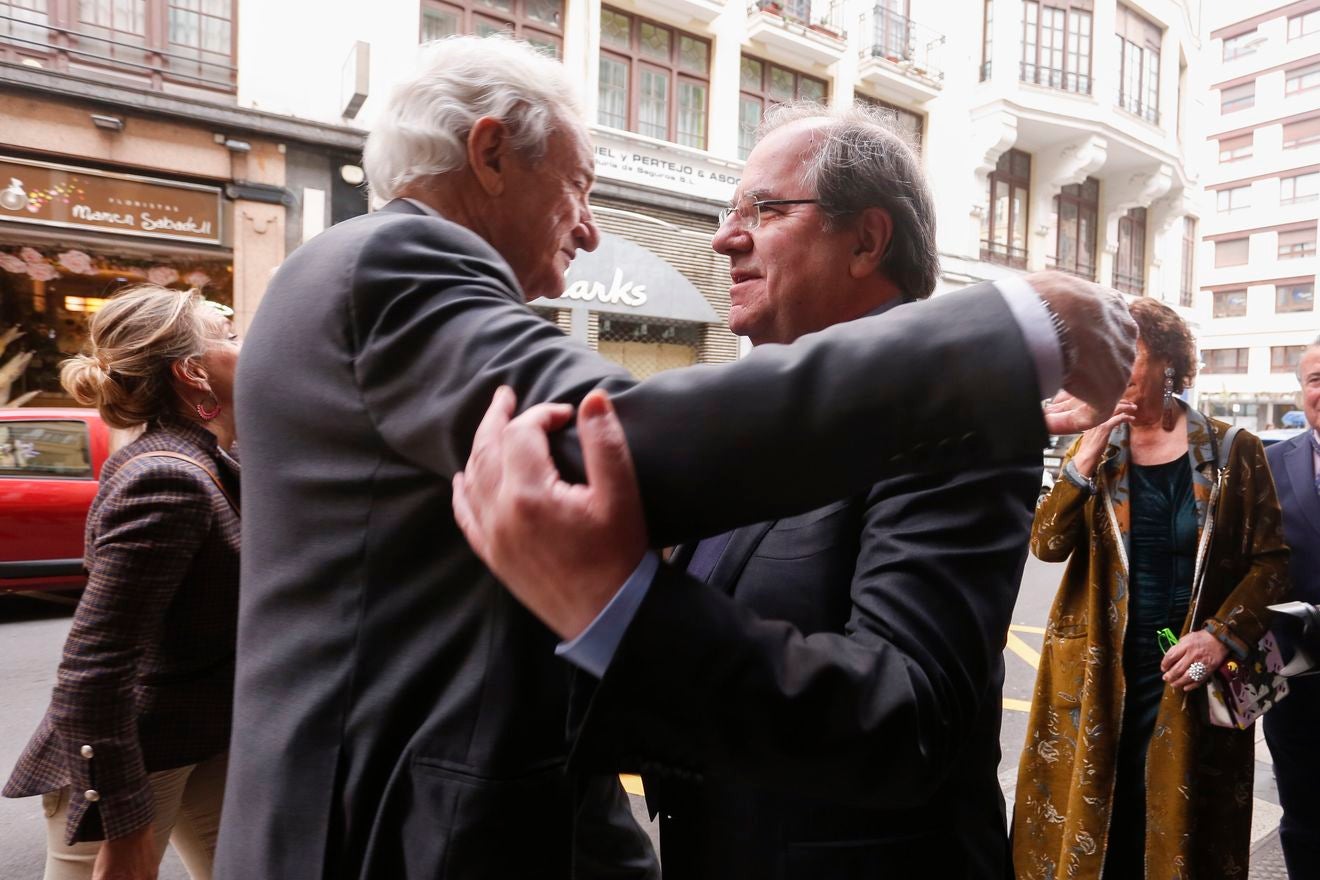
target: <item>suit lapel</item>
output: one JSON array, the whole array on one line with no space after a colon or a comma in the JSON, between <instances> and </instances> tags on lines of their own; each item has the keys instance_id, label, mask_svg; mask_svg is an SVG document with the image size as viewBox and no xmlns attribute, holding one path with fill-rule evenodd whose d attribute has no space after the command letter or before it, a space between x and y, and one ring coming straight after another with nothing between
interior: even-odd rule
<instances>
[{"instance_id":1,"label":"suit lapel","mask_svg":"<svg viewBox=\"0 0 1320 880\"><path fill-rule=\"evenodd\" d=\"M1293 440L1284 454L1285 472L1301 511L1316 533L1320 535L1320 497L1314 489L1313 455L1307 435L1303 434Z\"/></svg>"},{"instance_id":2,"label":"suit lapel","mask_svg":"<svg viewBox=\"0 0 1320 880\"><path fill-rule=\"evenodd\" d=\"M773 520L736 529L726 548L709 577L708 584L732 596L743 571L763 539L775 524Z\"/></svg>"}]
</instances>

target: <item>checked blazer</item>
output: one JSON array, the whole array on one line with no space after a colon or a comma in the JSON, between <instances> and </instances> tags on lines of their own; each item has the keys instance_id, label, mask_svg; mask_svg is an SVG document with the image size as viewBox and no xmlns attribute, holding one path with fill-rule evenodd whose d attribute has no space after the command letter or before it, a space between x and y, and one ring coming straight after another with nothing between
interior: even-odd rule
<instances>
[{"instance_id":1,"label":"checked blazer","mask_svg":"<svg viewBox=\"0 0 1320 880\"><path fill-rule=\"evenodd\" d=\"M142 436L112 456L103 469L100 489L90 508L86 528L85 560L89 578L66 642L51 703L3 790L4 797L33 796L72 785L66 840L70 843L127 836L151 822L153 797L146 774L200 762L227 749L231 714L238 589L239 514L209 475L190 462L143 453L166 452L188 456L214 472L237 504L239 468L236 461L221 451L213 434L195 424L170 417L150 427Z\"/></svg>"}]
</instances>

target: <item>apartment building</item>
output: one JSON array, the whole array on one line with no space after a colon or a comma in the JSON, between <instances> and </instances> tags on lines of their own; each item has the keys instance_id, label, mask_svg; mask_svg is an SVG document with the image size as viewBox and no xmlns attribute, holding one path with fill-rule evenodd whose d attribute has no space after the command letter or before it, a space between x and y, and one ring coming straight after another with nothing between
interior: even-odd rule
<instances>
[{"instance_id":1,"label":"apartment building","mask_svg":"<svg viewBox=\"0 0 1320 880\"><path fill-rule=\"evenodd\" d=\"M0 198L0 321L69 330L49 347L65 352L79 340L78 296L95 299L80 252L105 279L128 277L129 261L101 258L110 245L142 254L140 275L164 265L154 278L234 277L230 299L246 321L273 267L306 237L362 208L360 148L365 132L419 43L457 33L509 32L561 58L580 90L596 155L598 182L593 199L604 242L573 262L562 299L533 303L548 319L642 375L675 365L734 359L740 342L727 332L727 261L709 250L718 212L734 193L760 117L775 102L807 98L838 107L860 100L887 108L922 156L937 208L942 290L1049 266L1186 307L1192 303L1197 181L1187 165L1187 144L1203 144L1189 62L1200 53L1200 0L379 0L280 0L0 0L0 156L21 163L24 206L10 209ZM118 227L74 230L60 212L69 170L128 176L204 195L219 241L178 241ZM192 266L186 253L166 262L167 247L203 250L214 262ZM28 183L49 172L50 197ZM128 201L170 204L156 193Z\"/></svg>"},{"instance_id":2,"label":"apartment building","mask_svg":"<svg viewBox=\"0 0 1320 880\"><path fill-rule=\"evenodd\" d=\"M1200 291L1197 300L1203 367L1198 384L1202 409L1255 430L1280 425L1284 413L1298 407L1295 372L1303 349L1320 334L1320 320L1315 309L1317 218L1320 214L1320 0L1281 4L1264 0L1217 5L1208 14L1207 68L1210 76L1211 122L1201 162L1207 194Z\"/></svg>"}]
</instances>

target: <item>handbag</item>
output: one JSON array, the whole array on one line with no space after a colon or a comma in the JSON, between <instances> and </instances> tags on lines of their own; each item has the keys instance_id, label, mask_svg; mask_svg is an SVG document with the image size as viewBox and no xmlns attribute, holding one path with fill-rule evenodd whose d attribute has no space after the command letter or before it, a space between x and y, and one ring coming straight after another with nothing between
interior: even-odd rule
<instances>
[{"instance_id":1,"label":"handbag","mask_svg":"<svg viewBox=\"0 0 1320 880\"><path fill-rule=\"evenodd\" d=\"M1299 646L1286 661L1275 633L1271 630L1264 635L1243 661L1228 660L1209 678L1205 687L1208 720L1213 726L1245 730L1289 693L1288 677L1313 669L1314 661ZM1213 530L1216 503L1228 474L1227 455L1240 427L1234 426L1227 431L1222 444L1216 451L1217 478L1208 504L1207 521L1198 550L1193 585L1194 601L1193 620L1197 620L1209 546Z\"/></svg>"}]
</instances>

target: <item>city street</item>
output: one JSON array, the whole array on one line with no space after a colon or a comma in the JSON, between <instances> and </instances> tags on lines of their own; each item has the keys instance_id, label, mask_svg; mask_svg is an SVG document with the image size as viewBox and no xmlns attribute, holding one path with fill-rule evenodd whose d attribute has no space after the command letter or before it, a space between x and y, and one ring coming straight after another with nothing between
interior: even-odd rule
<instances>
[{"instance_id":1,"label":"city street","mask_svg":"<svg viewBox=\"0 0 1320 880\"><path fill-rule=\"evenodd\" d=\"M71 608L23 598L0 597L0 667L5 670L4 712L0 712L0 774L7 775L46 706L63 642L70 620ZM1063 566L1047 564L1029 558L1005 656L1006 672L1000 777L1011 806L1019 754L1025 736L1027 717L1043 630ZM8 880L25 880L41 877L45 831L38 800L0 800L0 876ZM1256 799L1254 804L1253 843L1271 844L1269 838L1277 826L1279 811L1264 741L1258 742ZM159 880L186 880L187 873L171 851L162 868ZM638 819L647 821L639 782L634 778L625 778ZM1252 878L1283 875L1265 875L1253 869Z\"/></svg>"}]
</instances>

